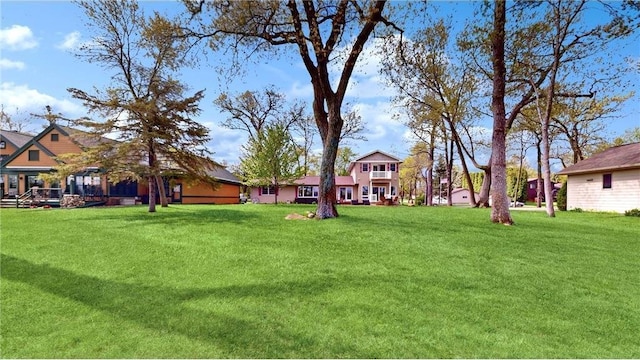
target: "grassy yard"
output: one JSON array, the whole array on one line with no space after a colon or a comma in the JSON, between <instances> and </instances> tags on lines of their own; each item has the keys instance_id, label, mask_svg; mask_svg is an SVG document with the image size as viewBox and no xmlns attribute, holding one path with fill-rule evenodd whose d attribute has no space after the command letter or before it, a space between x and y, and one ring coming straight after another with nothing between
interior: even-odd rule
<instances>
[{"instance_id":1,"label":"grassy yard","mask_svg":"<svg viewBox=\"0 0 640 360\"><path fill-rule=\"evenodd\" d=\"M230 206L174 206L149 215L144 207L37 210L2 209L0 213L1 237L1 358L440 358L640 358L640 219L612 214L560 212L554 220L542 212L512 211L516 226L491 225L488 210L460 208L340 207L341 218L324 221L284 221L285 214L313 209L306 206L234 205Z\"/></svg>"}]
</instances>

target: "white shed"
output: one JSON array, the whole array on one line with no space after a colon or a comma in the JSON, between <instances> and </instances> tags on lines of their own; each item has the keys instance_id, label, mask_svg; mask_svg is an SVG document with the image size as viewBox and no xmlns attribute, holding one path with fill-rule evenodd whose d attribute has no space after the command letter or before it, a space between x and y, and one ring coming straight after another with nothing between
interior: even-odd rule
<instances>
[{"instance_id":1,"label":"white shed","mask_svg":"<svg viewBox=\"0 0 640 360\"><path fill-rule=\"evenodd\" d=\"M578 208L589 211L610 211L622 213L628 210L640 208L640 143L633 143L610 148L566 168L559 172L560 175L567 175L567 209L570 210Z\"/></svg>"}]
</instances>

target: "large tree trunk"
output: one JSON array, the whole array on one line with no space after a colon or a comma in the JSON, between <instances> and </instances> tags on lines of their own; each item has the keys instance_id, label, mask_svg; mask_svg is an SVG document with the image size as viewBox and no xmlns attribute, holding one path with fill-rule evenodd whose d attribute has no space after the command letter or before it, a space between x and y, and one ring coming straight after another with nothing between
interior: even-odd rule
<instances>
[{"instance_id":1,"label":"large tree trunk","mask_svg":"<svg viewBox=\"0 0 640 360\"><path fill-rule=\"evenodd\" d=\"M539 209L542 203L543 191L542 168L542 161L541 140L539 140L536 145L537 151L537 173L536 196L536 205Z\"/></svg>"},{"instance_id":2,"label":"large tree trunk","mask_svg":"<svg viewBox=\"0 0 640 360\"><path fill-rule=\"evenodd\" d=\"M548 121L543 121L542 134L542 147L543 145L542 157L543 183L544 187L545 199L546 211L549 217L555 217L555 213L553 201L552 188L549 155L550 146L549 142L548 125Z\"/></svg>"},{"instance_id":3,"label":"large tree trunk","mask_svg":"<svg viewBox=\"0 0 640 360\"><path fill-rule=\"evenodd\" d=\"M323 150L320 173L320 178L318 204L316 216L321 219L338 217L338 214L336 206L336 198L335 179L334 166L337 153L337 149L340 136L339 134L333 136L329 136L323 146Z\"/></svg>"},{"instance_id":4,"label":"large tree trunk","mask_svg":"<svg viewBox=\"0 0 640 360\"><path fill-rule=\"evenodd\" d=\"M161 207L168 207L168 201L164 185L164 181L160 175L155 176L159 196L161 205Z\"/></svg>"},{"instance_id":5,"label":"large tree trunk","mask_svg":"<svg viewBox=\"0 0 640 360\"><path fill-rule=\"evenodd\" d=\"M156 176L152 175L148 177L149 197L149 203L148 212L156 212L156 182L155 177Z\"/></svg>"},{"instance_id":6,"label":"large tree trunk","mask_svg":"<svg viewBox=\"0 0 640 360\"><path fill-rule=\"evenodd\" d=\"M156 169L156 163L155 144L153 139L148 139L148 153L149 171L150 173L148 177L149 197L149 205L148 212L156 212L156 178L155 173Z\"/></svg>"},{"instance_id":7,"label":"large tree trunk","mask_svg":"<svg viewBox=\"0 0 640 360\"><path fill-rule=\"evenodd\" d=\"M324 135L321 127L321 136L323 143L323 151L320 170L320 178L318 204L316 212L316 217L322 219L338 217L336 205L335 172L335 164L343 123L340 112L340 106L336 106L329 101L329 112L326 130Z\"/></svg>"},{"instance_id":8,"label":"large tree trunk","mask_svg":"<svg viewBox=\"0 0 640 360\"><path fill-rule=\"evenodd\" d=\"M427 169L425 178L426 182L425 191L425 205L428 206L432 206L433 204L433 167L431 164Z\"/></svg>"},{"instance_id":9,"label":"large tree trunk","mask_svg":"<svg viewBox=\"0 0 640 360\"><path fill-rule=\"evenodd\" d=\"M491 165L484 167L479 168L484 171L484 175L482 184L479 195L479 198L475 206L481 208L485 208L490 207L489 200L491 185ZM488 163L491 164L491 157Z\"/></svg>"},{"instance_id":10,"label":"large tree trunk","mask_svg":"<svg viewBox=\"0 0 640 360\"><path fill-rule=\"evenodd\" d=\"M493 80L492 111L494 120L493 127L491 165L492 204L491 221L497 223L501 223L507 225L513 224L509 209L509 199L507 195L506 166L506 114L504 101L505 89L506 69L504 59L506 8L505 0L496 0L494 12L494 28L492 36L492 44Z\"/></svg>"},{"instance_id":11,"label":"large tree trunk","mask_svg":"<svg viewBox=\"0 0 640 360\"><path fill-rule=\"evenodd\" d=\"M454 140L452 139L448 141L449 145L446 146L447 150L446 161L447 161L446 166L446 176L447 182L446 186L447 202L447 206L453 206L451 194L452 190L453 165L454 155L453 157L454 149Z\"/></svg>"}]
</instances>

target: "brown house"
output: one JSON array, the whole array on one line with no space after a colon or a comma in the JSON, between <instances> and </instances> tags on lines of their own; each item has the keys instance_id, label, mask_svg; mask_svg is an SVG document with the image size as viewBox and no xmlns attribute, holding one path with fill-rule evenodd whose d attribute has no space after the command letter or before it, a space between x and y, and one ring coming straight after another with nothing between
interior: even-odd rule
<instances>
[{"instance_id":1,"label":"brown house","mask_svg":"<svg viewBox=\"0 0 640 360\"><path fill-rule=\"evenodd\" d=\"M108 182L107 175L97 166L87 168L81 173L74 174L61 183L57 182L47 183L39 178L40 173L51 173L59 162L56 157L62 154L79 153L101 141L114 141L104 138L97 140L78 130L53 123L37 135L33 136L6 131L1 132L4 145L0 170L1 198L15 198L27 193L34 188L47 190L47 196L59 197L63 194L76 194L91 201L100 201L109 204L148 202L148 187L133 181L114 184ZM214 203L218 204L239 203L240 181L225 169L221 167L211 173L219 182L215 188L209 184L188 184L179 178L165 179L165 190L171 201L181 203Z\"/></svg>"}]
</instances>

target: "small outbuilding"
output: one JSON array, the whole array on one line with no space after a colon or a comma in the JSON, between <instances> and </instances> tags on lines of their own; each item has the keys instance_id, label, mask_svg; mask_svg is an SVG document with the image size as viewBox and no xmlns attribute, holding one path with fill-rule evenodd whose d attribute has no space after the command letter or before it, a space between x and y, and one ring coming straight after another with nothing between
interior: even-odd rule
<instances>
[{"instance_id":1,"label":"small outbuilding","mask_svg":"<svg viewBox=\"0 0 640 360\"><path fill-rule=\"evenodd\" d=\"M628 210L640 208L640 143L633 143L610 148L594 155L575 164L567 167L557 174L562 175L567 175L567 210L578 209L593 211L610 211L622 213Z\"/></svg>"},{"instance_id":2,"label":"small outbuilding","mask_svg":"<svg viewBox=\"0 0 640 360\"><path fill-rule=\"evenodd\" d=\"M457 188L452 190L451 195L451 200L453 205L469 205L471 196L470 197L471 192L466 188ZM474 193L474 197L476 201L480 198L478 193Z\"/></svg>"}]
</instances>

